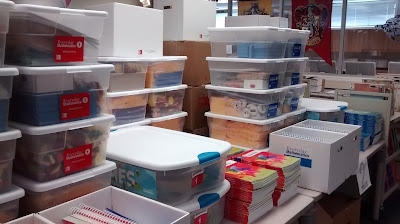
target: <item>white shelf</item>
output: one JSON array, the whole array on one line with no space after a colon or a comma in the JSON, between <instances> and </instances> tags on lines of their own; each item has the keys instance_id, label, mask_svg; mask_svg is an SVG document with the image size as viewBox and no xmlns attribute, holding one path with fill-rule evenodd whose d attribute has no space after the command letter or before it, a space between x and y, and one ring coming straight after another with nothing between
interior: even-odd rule
<instances>
[{"instance_id":1,"label":"white shelf","mask_svg":"<svg viewBox=\"0 0 400 224\"><path fill-rule=\"evenodd\" d=\"M312 206L314 199L310 197L298 194L291 199L285 203L281 206L275 207L270 211L254 222L256 224L279 224L292 223ZM236 223L225 219L220 224L234 224Z\"/></svg>"},{"instance_id":2,"label":"white shelf","mask_svg":"<svg viewBox=\"0 0 400 224\"><path fill-rule=\"evenodd\" d=\"M380 141L374 145L373 145L366 149L366 151L360 151L359 158L359 162L361 162L365 160L365 159L369 159L371 157L376 153L385 145L385 141L383 140Z\"/></svg>"},{"instance_id":3,"label":"white shelf","mask_svg":"<svg viewBox=\"0 0 400 224\"><path fill-rule=\"evenodd\" d=\"M396 123L400 121L400 112L395 112L394 115L391 116L391 123Z\"/></svg>"},{"instance_id":4,"label":"white shelf","mask_svg":"<svg viewBox=\"0 0 400 224\"><path fill-rule=\"evenodd\" d=\"M299 187L298 186L298 190L297 192L302 195L310 197L314 199L314 201L319 201L324 195L323 193L316 191L303 188Z\"/></svg>"},{"instance_id":5,"label":"white shelf","mask_svg":"<svg viewBox=\"0 0 400 224\"><path fill-rule=\"evenodd\" d=\"M383 201L385 201L391 194L397 190L398 190L399 187L399 183L396 183L389 191L384 193Z\"/></svg>"}]
</instances>

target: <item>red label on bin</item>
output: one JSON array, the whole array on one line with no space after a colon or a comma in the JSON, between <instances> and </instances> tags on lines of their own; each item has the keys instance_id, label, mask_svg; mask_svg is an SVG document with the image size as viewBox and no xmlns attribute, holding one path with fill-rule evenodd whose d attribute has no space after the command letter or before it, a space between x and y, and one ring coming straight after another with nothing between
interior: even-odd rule
<instances>
[{"instance_id":1,"label":"red label on bin","mask_svg":"<svg viewBox=\"0 0 400 224\"><path fill-rule=\"evenodd\" d=\"M88 93L79 93L75 94L69 94L61 95L60 110L61 116L61 120L66 120L79 118L86 117L90 115L90 94Z\"/></svg>"},{"instance_id":2,"label":"red label on bin","mask_svg":"<svg viewBox=\"0 0 400 224\"><path fill-rule=\"evenodd\" d=\"M87 144L89 145L80 146L75 148L69 149L64 151L64 173L67 174L91 167L92 165L92 144Z\"/></svg>"},{"instance_id":3,"label":"red label on bin","mask_svg":"<svg viewBox=\"0 0 400 224\"><path fill-rule=\"evenodd\" d=\"M57 62L82 62L84 57L84 37L62 36L56 36L55 38L54 57L54 61Z\"/></svg>"},{"instance_id":4,"label":"red label on bin","mask_svg":"<svg viewBox=\"0 0 400 224\"><path fill-rule=\"evenodd\" d=\"M207 211L204 212L199 214L194 217L194 224L206 224L207 222Z\"/></svg>"},{"instance_id":5,"label":"red label on bin","mask_svg":"<svg viewBox=\"0 0 400 224\"><path fill-rule=\"evenodd\" d=\"M201 171L196 172L192 174L192 188L193 188L199 185L203 182L204 177L204 173L202 169Z\"/></svg>"}]
</instances>

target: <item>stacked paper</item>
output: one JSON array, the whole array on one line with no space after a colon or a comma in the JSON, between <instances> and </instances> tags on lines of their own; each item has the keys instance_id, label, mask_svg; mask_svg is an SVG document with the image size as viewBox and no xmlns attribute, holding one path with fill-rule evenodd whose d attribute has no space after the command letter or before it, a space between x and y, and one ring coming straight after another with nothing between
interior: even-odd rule
<instances>
[{"instance_id":1,"label":"stacked paper","mask_svg":"<svg viewBox=\"0 0 400 224\"><path fill-rule=\"evenodd\" d=\"M225 204L225 217L235 222L242 223L251 223L273 208L273 198L272 196L277 185L277 180L278 176L277 171L229 160L228 159L226 169L226 178L231 184L231 188L226 195Z\"/></svg>"},{"instance_id":2,"label":"stacked paper","mask_svg":"<svg viewBox=\"0 0 400 224\"><path fill-rule=\"evenodd\" d=\"M278 175L277 186L273 195L274 206L278 206L282 204L292 197L297 193L297 187L299 182L300 176L300 159L292 157L254 150L251 150L232 157L236 161L251 165L265 168L277 171Z\"/></svg>"}]
</instances>

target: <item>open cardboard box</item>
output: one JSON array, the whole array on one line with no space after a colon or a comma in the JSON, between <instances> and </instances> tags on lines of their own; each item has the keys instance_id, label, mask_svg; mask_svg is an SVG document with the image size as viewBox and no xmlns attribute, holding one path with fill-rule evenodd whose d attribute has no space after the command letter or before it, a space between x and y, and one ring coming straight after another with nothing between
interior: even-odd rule
<instances>
[{"instance_id":1,"label":"open cardboard box","mask_svg":"<svg viewBox=\"0 0 400 224\"><path fill-rule=\"evenodd\" d=\"M108 187L87 195L37 213L42 217L50 221L49 223L63 224L62 219L69 215L70 208L78 207L80 203L102 210L109 208L118 213L124 216L134 220L140 223L172 223L176 224L185 223L190 223L190 218L189 213L144 197L113 187Z\"/></svg>"}]
</instances>

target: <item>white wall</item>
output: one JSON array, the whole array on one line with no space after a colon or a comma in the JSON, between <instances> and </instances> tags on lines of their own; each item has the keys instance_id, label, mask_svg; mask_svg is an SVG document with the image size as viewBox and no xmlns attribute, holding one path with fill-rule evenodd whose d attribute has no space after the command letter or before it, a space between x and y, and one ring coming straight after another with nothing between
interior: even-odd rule
<instances>
[{"instance_id":1,"label":"white wall","mask_svg":"<svg viewBox=\"0 0 400 224\"><path fill-rule=\"evenodd\" d=\"M72 0L70 5L69 8L83 9L88 7L89 6L93 5L97 5L109 3L116 2L135 5L142 6L142 5L139 0L119 0L115 1L111 0Z\"/></svg>"}]
</instances>

